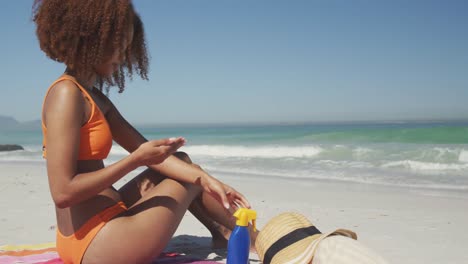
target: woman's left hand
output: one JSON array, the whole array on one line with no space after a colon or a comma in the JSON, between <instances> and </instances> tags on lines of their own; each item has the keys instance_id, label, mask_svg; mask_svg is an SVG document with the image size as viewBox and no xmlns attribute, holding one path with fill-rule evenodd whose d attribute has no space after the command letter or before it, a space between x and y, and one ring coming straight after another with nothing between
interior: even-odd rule
<instances>
[{"instance_id":1,"label":"woman's left hand","mask_svg":"<svg viewBox=\"0 0 468 264\"><path fill-rule=\"evenodd\" d=\"M201 180L201 185L204 191L211 195L222 204L226 209L241 207L250 208L250 204L244 196L229 185L225 184L220 181L209 175L207 175Z\"/></svg>"}]
</instances>

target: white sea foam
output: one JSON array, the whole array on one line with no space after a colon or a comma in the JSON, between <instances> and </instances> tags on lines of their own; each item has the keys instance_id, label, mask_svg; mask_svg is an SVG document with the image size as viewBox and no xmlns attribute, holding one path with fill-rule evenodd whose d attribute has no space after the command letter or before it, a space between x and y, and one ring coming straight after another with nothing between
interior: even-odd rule
<instances>
[{"instance_id":1,"label":"white sea foam","mask_svg":"<svg viewBox=\"0 0 468 264\"><path fill-rule=\"evenodd\" d=\"M267 177L281 177L299 180L306 179L319 179L377 184L386 184L413 187L456 189L466 189L468 185L468 151L461 146L429 146L371 144L355 145L337 144L303 145L228 145L217 144L213 145L192 145L184 146L181 150L190 154L193 160L207 169L232 174L257 175ZM25 150L20 151L0 152L0 162L21 161L39 162L44 160L39 146L25 146ZM118 145L114 145L106 162L107 165L119 160L129 152Z\"/></svg>"},{"instance_id":2,"label":"white sea foam","mask_svg":"<svg viewBox=\"0 0 468 264\"><path fill-rule=\"evenodd\" d=\"M0 152L0 161L23 161L21 162L28 161L35 162L44 160L42 156L42 146L38 145L24 144L22 145L24 149L25 150L5 151Z\"/></svg>"},{"instance_id":3,"label":"white sea foam","mask_svg":"<svg viewBox=\"0 0 468 264\"><path fill-rule=\"evenodd\" d=\"M459 148L439 147L430 147L428 148L423 148L418 150L414 152L414 156L413 158L417 160L430 161L446 163L449 162L455 162L459 154L460 150Z\"/></svg>"},{"instance_id":4,"label":"white sea foam","mask_svg":"<svg viewBox=\"0 0 468 264\"><path fill-rule=\"evenodd\" d=\"M236 145L238 146L220 145L194 145L192 146L185 146L179 149L192 155L203 156L220 157L225 158L229 157L250 158L295 158L312 157L316 156L324 150L322 148L314 146L299 146L295 147L289 146L261 146L253 147ZM111 150L111 155L121 156L129 154L126 150L119 146L114 145Z\"/></svg>"},{"instance_id":5,"label":"white sea foam","mask_svg":"<svg viewBox=\"0 0 468 264\"><path fill-rule=\"evenodd\" d=\"M352 168L365 168L369 169L371 168L375 168L376 166L371 163L367 162L357 161L345 161L325 160L321 160L314 162L317 164L322 166L326 166L328 168L337 168L341 169Z\"/></svg>"},{"instance_id":6,"label":"white sea foam","mask_svg":"<svg viewBox=\"0 0 468 264\"><path fill-rule=\"evenodd\" d=\"M256 146L254 147L244 146L214 145L197 145L193 146L184 146L181 150L191 154L192 155L196 155L218 157L228 157L261 158L283 158L292 157L296 158L315 157L324 150L320 147L316 146Z\"/></svg>"},{"instance_id":7,"label":"white sea foam","mask_svg":"<svg viewBox=\"0 0 468 264\"><path fill-rule=\"evenodd\" d=\"M264 170L257 168L239 168L217 167L210 167L205 168L211 173L218 176L229 175L239 177L248 177L257 176L269 178L274 177L295 180L307 181L308 180L321 180L332 181L349 182L367 184L375 184L391 186L397 186L409 188L418 188L434 190L468 190L468 185L465 180L460 183L462 184L452 184L439 181L422 181L416 177L401 177L401 175L396 175L380 174L375 171L367 171L364 173L356 174L349 171L333 170L300 170L292 172L291 171L287 172L279 170Z\"/></svg>"},{"instance_id":8,"label":"white sea foam","mask_svg":"<svg viewBox=\"0 0 468 264\"><path fill-rule=\"evenodd\" d=\"M410 160L404 160L402 161L397 161L385 163L380 166L383 168L404 168L416 171L440 171L438 172L447 171L453 171L464 170L468 169L468 164L440 163L425 162Z\"/></svg>"},{"instance_id":9,"label":"white sea foam","mask_svg":"<svg viewBox=\"0 0 468 264\"><path fill-rule=\"evenodd\" d=\"M465 149L461 150L459 155L458 158L459 162L468 163L468 150L463 150Z\"/></svg>"},{"instance_id":10,"label":"white sea foam","mask_svg":"<svg viewBox=\"0 0 468 264\"><path fill-rule=\"evenodd\" d=\"M353 152L355 155L360 156L367 155L373 152L375 150L368 148L362 147L358 147L354 149Z\"/></svg>"}]
</instances>

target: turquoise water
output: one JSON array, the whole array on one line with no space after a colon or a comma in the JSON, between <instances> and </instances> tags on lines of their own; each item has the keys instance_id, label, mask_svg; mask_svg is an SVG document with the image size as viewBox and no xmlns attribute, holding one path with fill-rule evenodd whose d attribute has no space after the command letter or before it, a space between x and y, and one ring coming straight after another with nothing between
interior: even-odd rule
<instances>
[{"instance_id":1,"label":"turquoise water","mask_svg":"<svg viewBox=\"0 0 468 264\"><path fill-rule=\"evenodd\" d=\"M150 139L179 136L185 136L188 144L181 149L191 155L193 160L215 175L235 175L239 177L261 176L266 177L277 177L301 180L311 180L318 179L357 182L369 184L381 184L423 188L464 190L468 189L468 123L460 122L430 123L372 123L277 125L239 125L209 126L205 125L165 126L139 126L140 132ZM41 161L41 132L32 130L0 132L0 144L16 143L25 146L25 151L0 153L0 161L24 160L29 161ZM121 147L114 146L107 162L116 161L127 154Z\"/></svg>"},{"instance_id":2,"label":"turquoise water","mask_svg":"<svg viewBox=\"0 0 468 264\"><path fill-rule=\"evenodd\" d=\"M190 137L197 142L221 142L227 144L235 144L242 143L259 144L272 142L279 143L299 144L319 142L336 143L415 143L419 144L423 143L432 144L468 144L468 123L421 123L417 124L409 123L401 123L397 124L321 124L289 125L237 126L185 127L144 127L140 130L146 135L155 137L168 136L179 134Z\"/></svg>"}]
</instances>

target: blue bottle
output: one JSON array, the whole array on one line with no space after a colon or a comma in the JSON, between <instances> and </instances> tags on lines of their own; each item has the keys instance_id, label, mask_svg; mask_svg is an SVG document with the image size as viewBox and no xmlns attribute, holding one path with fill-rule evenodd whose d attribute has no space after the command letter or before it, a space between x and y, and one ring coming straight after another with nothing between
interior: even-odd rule
<instances>
[{"instance_id":1,"label":"blue bottle","mask_svg":"<svg viewBox=\"0 0 468 264\"><path fill-rule=\"evenodd\" d=\"M249 222L252 221L254 232L256 231L255 228L256 212L253 210L245 208L240 208L234 213L234 217L236 217L236 225L230 236L228 241L228 245L227 264L247 264L249 260L250 242L250 236L248 228Z\"/></svg>"}]
</instances>

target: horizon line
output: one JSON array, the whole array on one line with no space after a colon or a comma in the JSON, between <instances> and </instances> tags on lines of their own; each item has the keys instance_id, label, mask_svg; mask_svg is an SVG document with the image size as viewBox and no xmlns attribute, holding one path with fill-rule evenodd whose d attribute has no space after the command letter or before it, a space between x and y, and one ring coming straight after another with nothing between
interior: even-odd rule
<instances>
[{"instance_id":1,"label":"horizon line","mask_svg":"<svg viewBox=\"0 0 468 264\"><path fill-rule=\"evenodd\" d=\"M253 120L247 121L202 121L198 122L194 121L180 122L132 122L134 126L153 126L157 125L164 126L180 126L189 125L198 126L221 125L291 125L336 124L381 124L416 123L438 123L457 122L461 123L468 122L468 117L456 117L452 118L446 117L448 118L422 118L386 119L361 119L345 120L341 119L319 120L292 120L270 121ZM12 118L20 124L37 122L41 122L41 118L33 119L34 120L18 121L14 116L0 115L0 117Z\"/></svg>"}]
</instances>

